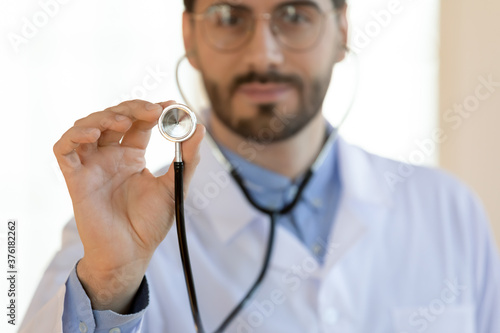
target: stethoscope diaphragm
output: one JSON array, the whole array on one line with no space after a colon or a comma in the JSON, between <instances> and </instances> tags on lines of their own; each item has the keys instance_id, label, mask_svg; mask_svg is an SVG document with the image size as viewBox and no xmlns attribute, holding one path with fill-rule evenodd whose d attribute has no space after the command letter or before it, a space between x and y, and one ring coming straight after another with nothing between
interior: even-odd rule
<instances>
[{"instance_id":1,"label":"stethoscope diaphragm","mask_svg":"<svg viewBox=\"0 0 500 333\"><path fill-rule=\"evenodd\" d=\"M195 113L186 106L182 104L173 104L164 109L158 121L158 128L163 137L173 142L178 143L182 142L190 138L195 133L197 121Z\"/></svg>"}]
</instances>

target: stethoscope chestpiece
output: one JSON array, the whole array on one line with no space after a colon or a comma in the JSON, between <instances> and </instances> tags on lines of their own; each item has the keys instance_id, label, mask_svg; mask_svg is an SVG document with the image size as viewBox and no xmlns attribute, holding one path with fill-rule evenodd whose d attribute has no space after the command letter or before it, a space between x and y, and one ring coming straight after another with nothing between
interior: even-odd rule
<instances>
[{"instance_id":1,"label":"stethoscope chestpiece","mask_svg":"<svg viewBox=\"0 0 500 333\"><path fill-rule=\"evenodd\" d=\"M196 114L185 105L181 104L173 104L164 109L158 121L158 128L163 137L172 142L179 143L188 139L195 133L197 122Z\"/></svg>"},{"instance_id":2,"label":"stethoscope chestpiece","mask_svg":"<svg viewBox=\"0 0 500 333\"><path fill-rule=\"evenodd\" d=\"M201 322L194 283L193 275L190 262L186 233L184 211L184 192L183 187L184 179L183 175L184 171L184 163L182 159L182 154L181 143L190 138L194 133L196 129L197 121L195 113L185 105L181 104L173 104L164 109L158 121L158 127L160 132L166 139L175 143L175 159L173 165L174 176L175 210L175 220L180 254L189 297L194 320L198 332L204 332Z\"/></svg>"}]
</instances>

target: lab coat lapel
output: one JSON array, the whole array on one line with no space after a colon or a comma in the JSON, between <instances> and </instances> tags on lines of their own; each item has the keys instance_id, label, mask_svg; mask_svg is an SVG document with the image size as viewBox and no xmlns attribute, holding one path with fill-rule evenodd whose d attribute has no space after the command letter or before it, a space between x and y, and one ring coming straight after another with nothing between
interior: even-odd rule
<instances>
[{"instance_id":1,"label":"lab coat lapel","mask_svg":"<svg viewBox=\"0 0 500 333\"><path fill-rule=\"evenodd\" d=\"M321 243L327 250L324 266L316 271L313 276L320 277L330 271L333 266L344 257L349 250L361 239L370 225L383 221L386 217L391 203L390 193L387 185L382 182L383 178L375 173L368 154L357 147L351 145L339 138L338 165L343 188L341 200L329 239L328 244ZM279 228L272 263L274 267L287 271L295 265L300 265L308 261L315 260L311 252L305 247L292 235L285 229Z\"/></svg>"},{"instance_id":2,"label":"lab coat lapel","mask_svg":"<svg viewBox=\"0 0 500 333\"><path fill-rule=\"evenodd\" d=\"M370 228L382 222L387 218L392 202L391 194L389 188L381 176L375 172L376 168L372 163L370 155L359 148L346 143L343 139L339 138L339 168L343 191L338 213L331 232L325 260L324 273L328 273L334 265L340 261L346 254L352 248L363 238Z\"/></svg>"},{"instance_id":3,"label":"lab coat lapel","mask_svg":"<svg viewBox=\"0 0 500 333\"><path fill-rule=\"evenodd\" d=\"M255 241L264 249L267 243L270 227L270 217L254 208L247 200L239 187L215 157L209 143L204 141L200 147L201 161L193 178L186 206L187 216L193 216L192 220L197 222L202 215L204 216L221 242L228 243L237 238L240 233L251 224L258 228L260 237ZM290 232L277 225L271 265L278 267L289 268L296 262L297 258L303 258L311 254ZM251 251L250 256L257 262L262 262L262 253L258 251ZM214 192L213 199L207 197L208 192Z\"/></svg>"},{"instance_id":4,"label":"lab coat lapel","mask_svg":"<svg viewBox=\"0 0 500 333\"><path fill-rule=\"evenodd\" d=\"M338 154L338 164L343 190L338 212L331 232L328 244L321 244L327 248L325 264L318 274L329 271L359 240L366 231L367 226L384 220L391 203L390 191L387 185L383 183L383 177L375 173L368 154L359 148L346 143L343 139L339 137ZM269 217L258 211L250 205L237 185L214 156L208 143L203 141L200 151L202 162L194 176L190 190L190 198L187 202L187 215L204 215L221 241L228 242L251 223L258 223L262 237L257 241L265 246L269 229ZM284 270L289 270L293 266L314 258L308 249L288 231L281 227L277 227L275 244L271 261L271 266Z\"/></svg>"}]
</instances>

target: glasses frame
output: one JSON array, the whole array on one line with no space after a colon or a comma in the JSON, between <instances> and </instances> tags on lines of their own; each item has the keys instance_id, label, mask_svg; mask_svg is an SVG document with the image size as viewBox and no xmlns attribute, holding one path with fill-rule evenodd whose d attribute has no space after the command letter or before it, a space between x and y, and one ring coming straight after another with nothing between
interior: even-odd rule
<instances>
[{"instance_id":1,"label":"glasses frame","mask_svg":"<svg viewBox=\"0 0 500 333\"><path fill-rule=\"evenodd\" d=\"M323 10L313 2L305 1L303 2L295 2L285 3L278 6L271 12L255 13L251 10L245 7L243 7L251 12L251 24L247 30L246 34L241 43L234 47L228 48L222 48L217 46L207 35L207 29L202 29L202 32L209 45L216 50L225 53L230 53L235 52L247 45L252 39L254 35L258 21L268 21L270 30L278 43L282 46L290 50L297 52L305 52L315 47L325 31L325 23L329 16L333 14L339 15L339 11L335 8L323 12ZM312 43L304 47L294 47L289 45L279 37L279 30L272 22L274 15L279 9L285 6L296 4L306 4L316 8L321 18L319 32ZM204 20L209 14L210 9L216 6L227 5L233 7L230 3L222 2L220 3L213 4L201 13L189 13L192 22L197 21L203 22Z\"/></svg>"}]
</instances>

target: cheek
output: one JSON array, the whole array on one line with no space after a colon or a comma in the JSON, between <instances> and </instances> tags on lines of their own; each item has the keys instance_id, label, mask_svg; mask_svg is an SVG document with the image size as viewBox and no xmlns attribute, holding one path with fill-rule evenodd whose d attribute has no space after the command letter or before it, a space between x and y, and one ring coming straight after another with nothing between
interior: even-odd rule
<instances>
[{"instance_id":1,"label":"cheek","mask_svg":"<svg viewBox=\"0 0 500 333\"><path fill-rule=\"evenodd\" d=\"M324 67L328 65L332 66L336 62L340 55L343 51L344 45L342 34L338 25L337 21L329 21L322 36L321 37L318 44L316 46L315 51L317 58L318 63L322 63Z\"/></svg>"},{"instance_id":2,"label":"cheek","mask_svg":"<svg viewBox=\"0 0 500 333\"><path fill-rule=\"evenodd\" d=\"M300 76L303 82L303 94L302 98L308 99L310 95L314 93L314 89L313 84L321 78L325 77L326 73L331 70L331 62L327 60L322 49L318 47L314 49L314 51L298 54L294 57L292 67L295 73Z\"/></svg>"},{"instance_id":3,"label":"cheek","mask_svg":"<svg viewBox=\"0 0 500 333\"><path fill-rule=\"evenodd\" d=\"M306 86L310 87L311 83L316 80L329 76L333 70L333 67L339 54L339 44L338 40L332 41L335 38L329 37L331 38L323 38L314 48L307 52L301 53L295 57L294 62L299 70L305 81Z\"/></svg>"},{"instance_id":4,"label":"cheek","mask_svg":"<svg viewBox=\"0 0 500 333\"><path fill-rule=\"evenodd\" d=\"M232 82L234 78L234 67L231 61L233 59L228 59L224 56L207 53L201 56L201 66L200 70L204 77L211 82L216 84L219 89L219 93L224 95L228 90L229 86Z\"/></svg>"},{"instance_id":5,"label":"cheek","mask_svg":"<svg viewBox=\"0 0 500 333\"><path fill-rule=\"evenodd\" d=\"M198 69L206 79L214 83L219 87L220 92L224 92L226 87L232 80L231 74L233 71L234 67L238 60L238 57L232 54L222 53L214 49L203 40L203 35L198 30L197 35L197 41L196 46L198 63L200 68Z\"/></svg>"}]
</instances>

